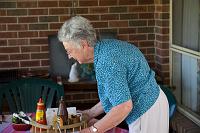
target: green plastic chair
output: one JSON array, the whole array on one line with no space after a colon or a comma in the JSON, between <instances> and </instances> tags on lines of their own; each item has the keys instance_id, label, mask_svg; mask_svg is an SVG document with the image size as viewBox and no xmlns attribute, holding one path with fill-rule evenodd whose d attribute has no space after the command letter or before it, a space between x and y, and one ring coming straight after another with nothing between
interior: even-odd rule
<instances>
[{"instance_id":1,"label":"green plastic chair","mask_svg":"<svg viewBox=\"0 0 200 133\"><path fill-rule=\"evenodd\" d=\"M34 112L36 111L37 103L41 96L45 104L46 108L50 108L51 107L53 102L56 102L52 100L54 100L58 101L62 95L63 97L64 95L64 91L63 86L56 83L50 80L37 78L22 78L24 79L20 79L13 81L12 81L6 85L5 85L0 88L0 112L2 112L2 106L5 100L7 101L8 105L10 110L9 111L13 113L14 112L16 112L23 111L27 113L30 112Z\"/></svg>"},{"instance_id":2,"label":"green plastic chair","mask_svg":"<svg viewBox=\"0 0 200 133\"><path fill-rule=\"evenodd\" d=\"M169 106L169 119L170 121L173 117L175 113L177 107L177 103L175 97L171 91L169 86L164 85L160 85L161 88L165 94L168 100Z\"/></svg>"}]
</instances>

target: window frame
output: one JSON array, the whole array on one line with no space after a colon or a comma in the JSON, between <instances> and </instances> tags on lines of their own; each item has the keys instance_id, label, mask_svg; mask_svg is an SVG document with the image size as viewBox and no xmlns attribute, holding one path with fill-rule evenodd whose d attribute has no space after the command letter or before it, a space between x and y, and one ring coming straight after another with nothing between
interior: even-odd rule
<instances>
[{"instance_id":1,"label":"window frame","mask_svg":"<svg viewBox=\"0 0 200 133\"><path fill-rule=\"evenodd\" d=\"M169 55L170 60L169 58L170 66L170 83L172 86L172 59L173 55L172 57L172 52L174 52L189 56L194 58L198 60L199 58L200 60L200 52L199 52L186 48L173 44L172 37L173 25L172 27L173 23L173 15L172 6L173 0L170 0L170 21L169 25L170 29L169 39L170 39L169 49L170 57ZM180 104L177 104L177 107L178 111L185 115L187 117L199 126L200 126L200 116L199 116L192 111Z\"/></svg>"}]
</instances>

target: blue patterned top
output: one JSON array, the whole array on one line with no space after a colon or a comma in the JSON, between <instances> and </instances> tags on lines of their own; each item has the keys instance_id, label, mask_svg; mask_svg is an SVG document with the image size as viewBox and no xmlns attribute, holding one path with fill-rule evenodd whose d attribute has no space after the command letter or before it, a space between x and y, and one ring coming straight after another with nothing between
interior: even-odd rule
<instances>
[{"instance_id":1,"label":"blue patterned top","mask_svg":"<svg viewBox=\"0 0 200 133\"><path fill-rule=\"evenodd\" d=\"M130 124L138 118L148 110L155 102L158 97L159 93L159 88L156 82L155 77L155 73L150 69L148 64L145 58L138 48L131 44L127 42L113 39L103 39L105 40L98 41L94 49L94 62L98 87L98 92L100 100L106 113L110 111L111 108L122 103L132 99L133 103L133 108L132 110L126 119L127 124Z\"/></svg>"}]
</instances>

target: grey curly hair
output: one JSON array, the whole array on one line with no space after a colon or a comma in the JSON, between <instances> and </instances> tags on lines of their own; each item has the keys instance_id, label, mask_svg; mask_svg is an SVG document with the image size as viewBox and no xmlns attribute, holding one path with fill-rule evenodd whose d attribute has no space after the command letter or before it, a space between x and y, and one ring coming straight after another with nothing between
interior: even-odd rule
<instances>
[{"instance_id":1,"label":"grey curly hair","mask_svg":"<svg viewBox=\"0 0 200 133\"><path fill-rule=\"evenodd\" d=\"M62 42L72 42L76 44L74 45L80 46L80 41L84 39L85 40L88 42L89 46L94 47L96 43L96 34L95 30L87 19L83 17L79 16L75 16L68 20L63 24L61 28L58 32L58 39Z\"/></svg>"}]
</instances>

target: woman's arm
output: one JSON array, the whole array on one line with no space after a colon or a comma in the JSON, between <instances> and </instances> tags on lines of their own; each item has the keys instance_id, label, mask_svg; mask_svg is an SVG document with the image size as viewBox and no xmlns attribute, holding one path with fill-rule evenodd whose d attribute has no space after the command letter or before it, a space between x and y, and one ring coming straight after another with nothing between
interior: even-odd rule
<instances>
[{"instance_id":1,"label":"woman's arm","mask_svg":"<svg viewBox=\"0 0 200 133\"><path fill-rule=\"evenodd\" d=\"M133 108L132 101L133 100L128 100L128 101L118 105L114 107L100 120L96 122L93 126L98 129L98 133L103 133L114 127L115 127L123 121L128 115L132 109ZM82 133L85 133L92 132L92 128L90 126L89 128L84 129L80 132ZM94 108L96 106L95 104Z\"/></svg>"},{"instance_id":2,"label":"woman's arm","mask_svg":"<svg viewBox=\"0 0 200 133\"><path fill-rule=\"evenodd\" d=\"M125 102L114 107L100 120L96 123L95 122L94 127L96 127L97 128L99 133L102 133L109 130L110 129L117 126L119 124L126 118L132 109L133 105L132 104L132 100L128 100L130 101Z\"/></svg>"},{"instance_id":3,"label":"woman's arm","mask_svg":"<svg viewBox=\"0 0 200 133\"><path fill-rule=\"evenodd\" d=\"M93 118L97 117L98 116L103 113L104 113L104 112L101 102L98 103L90 109L85 110L83 111L79 111L82 113L86 115L87 115L88 118L86 119L91 120Z\"/></svg>"}]
</instances>

